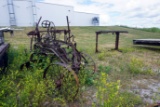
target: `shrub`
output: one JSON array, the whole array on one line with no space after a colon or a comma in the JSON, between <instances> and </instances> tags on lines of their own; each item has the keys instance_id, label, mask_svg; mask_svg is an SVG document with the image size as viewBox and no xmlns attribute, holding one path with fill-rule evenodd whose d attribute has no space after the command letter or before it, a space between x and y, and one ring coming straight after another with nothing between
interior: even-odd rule
<instances>
[{"instance_id":1,"label":"shrub","mask_svg":"<svg viewBox=\"0 0 160 107\"><path fill-rule=\"evenodd\" d=\"M143 62L140 60L134 57L132 57L130 62L129 65L129 69L131 73L136 74L140 74L142 72Z\"/></svg>"},{"instance_id":2,"label":"shrub","mask_svg":"<svg viewBox=\"0 0 160 107\"><path fill-rule=\"evenodd\" d=\"M129 71L133 74L153 74L153 72L151 68L147 68L147 65L146 67L143 61L137 58L133 57L132 57L129 64Z\"/></svg>"},{"instance_id":3,"label":"shrub","mask_svg":"<svg viewBox=\"0 0 160 107\"><path fill-rule=\"evenodd\" d=\"M99 71L106 72L104 73L109 74L111 70L111 66L105 66L101 65L98 67Z\"/></svg>"},{"instance_id":4,"label":"shrub","mask_svg":"<svg viewBox=\"0 0 160 107\"><path fill-rule=\"evenodd\" d=\"M99 80L96 81L97 92L96 96L97 100L98 101L93 104L97 106L110 107L114 107L120 105L120 103L122 99L121 97L117 97L119 93L120 83L119 79L117 82L107 82L107 77L108 75L106 73L102 72L101 71ZM115 102L118 102L115 100L119 100L119 103L116 104Z\"/></svg>"},{"instance_id":5,"label":"shrub","mask_svg":"<svg viewBox=\"0 0 160 107\"><path fill-rule=\"evenodd\" d=\"M106 56L105 52L102 52L98 54L98 59L101 60L105 60L105 56Z\"/></svg>"},{"instance_id":6,"label":"shrub","mask_svg":"<svg viewBox=\"0 0 160 107\"><path fill-rule=\"evenodd\" d=\"M64 106L66 103L66 99L59 94L57 96L53 96L56 95L54 80L50 79L49 80L43 79L43 73L44 71L41 63L36 64L36 63L32 65L32 69L25 69L24 67L23 71L20 71L20 65L29 59L29 54L27 53L25 54L23 50L23 48L18 50L11 48L9 51L9 59L11 59L9 63L9 65L7 69L7 75L1 75L0 84L1 84L0 91L0 106L5 107L13 106L18 107L26 107L31 106L35 107L40 106L48 106L48 102L50 106L51 105L57 105L61 104L61 106ZM43 60L42 63L44 63Z\"/></svg>"},{"instance_id":7,"label":"shrub","mask_svg":"<svg viewBox=\"0 0 160 107\"><path fill-rule=\"evenodd\" d=\"M138 105L141 104L142 101L141 101L140 97L134 95L134 94L126 92L120 92L120 80L118 80L115 82L110 82L106 79L108 79L108 75L106 73L102 72L100 73L100 77L96 82L96 89L97 87L96 99L97 101L93 103L93 106L96 107L134 107L134 105Z\"/></svg>"}]
</instances>

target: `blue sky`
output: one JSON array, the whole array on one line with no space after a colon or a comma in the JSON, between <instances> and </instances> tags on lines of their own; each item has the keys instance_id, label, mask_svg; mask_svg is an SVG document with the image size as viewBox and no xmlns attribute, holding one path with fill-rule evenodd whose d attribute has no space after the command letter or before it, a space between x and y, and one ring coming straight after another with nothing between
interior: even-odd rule
<instances>
[{"instance_id":1,"label":"blue sky","mask_svg":"<svg viewBox=\"0 0 160 107\"><path fill-rule=\"evenodd\" d=\"M125 25L135 27L160 27L160 0L36 0L38 1L57 4L69 5L73 6L75 11L85 12L94 13L100 14L100 25Z\"/></svg>"}]
</instances>

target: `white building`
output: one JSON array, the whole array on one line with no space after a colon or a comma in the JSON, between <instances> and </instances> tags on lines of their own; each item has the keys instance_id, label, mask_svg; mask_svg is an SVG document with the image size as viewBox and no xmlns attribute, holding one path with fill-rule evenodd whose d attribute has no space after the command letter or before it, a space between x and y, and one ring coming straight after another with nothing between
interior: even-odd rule
<instances>
[{"instance_id":1,"label":"white building","mask_svg":"<svg viewBox=\"0 0 160 107\"><path fill-rule=\"evenodd\" d=\"M87 13L82 12L78 12L74 11L74 7L70 6L54 4L40 2L36 2L33 0L0 0L0 26L34 26L40 17L41 16L42 16L42 20L48 20L53 21L56 26L65 26L67 25L66 16L70 17L69 18L70 26L92 26L99 25L99 14Z\"/></svg>"}]
</instances>

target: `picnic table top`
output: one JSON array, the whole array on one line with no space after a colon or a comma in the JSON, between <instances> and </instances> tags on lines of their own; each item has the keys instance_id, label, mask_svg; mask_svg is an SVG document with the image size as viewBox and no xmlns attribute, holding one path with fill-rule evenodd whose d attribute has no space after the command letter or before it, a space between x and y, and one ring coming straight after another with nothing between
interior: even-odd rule
<instances>
[{"instance_id":1,"label":"picnic table top","mask_svg":"<svg viewBox=\"0 0 160 107\"><path fill-rule=\"evenodd\" d=\"M120 30L99 30L101 31L96 31L97 34L106 33L128 33L128 31Z\"/></svg>"}]
</instances>

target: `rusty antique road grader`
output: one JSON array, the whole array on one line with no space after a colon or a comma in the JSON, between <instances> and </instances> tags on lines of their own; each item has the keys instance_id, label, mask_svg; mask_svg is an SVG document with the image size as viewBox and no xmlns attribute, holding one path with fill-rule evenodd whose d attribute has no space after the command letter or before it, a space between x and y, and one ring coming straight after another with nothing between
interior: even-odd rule
<instances>
[{"instance_id":1,"label":"rusty antique road grader","mask_svg":"<svg viewBox=\"0 0 160 107\"><path fill-rule=\"evenodd\" d=\"M42 25L41 31L39 27L38 27L41 20L41 17L36 25L36 26L35 30L29 32L28 34L31 38L30 46L30 50L32 51L29 61L21 65L21 69L25 67L30 67L31 63L40 63L44 62L45 64L46 65L42 68L44 69L43 76L44 79L49 79L53 80L56 87L59 91L73 98L77 95L79 88L79 80L78 75L82 68L83 69L92 70L93 74L96 70L96 66L92 58L88 55L84 53L78 51L76 47L76 43L74 40L74 36L72 35L71 34L69 25L68 16L66 17L67 21L67 26L68 24L67 30L59 30L57 29L52 21L46 20L42 21L41 25ZM60 34L64 34L64 35L63 39L58 37Z\"/></svg>"}]
</instances>

